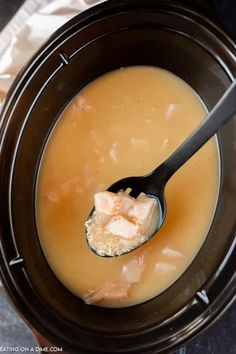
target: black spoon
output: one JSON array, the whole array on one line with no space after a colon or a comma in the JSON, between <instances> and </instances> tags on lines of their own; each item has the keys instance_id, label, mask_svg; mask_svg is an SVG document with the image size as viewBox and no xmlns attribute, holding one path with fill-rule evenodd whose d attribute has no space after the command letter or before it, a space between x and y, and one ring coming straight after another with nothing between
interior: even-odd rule
<instances>
[{"instance_id":1,"label":"black spoon","mask_svg":"<svg viewBox=\"0 0 236 354\"><path fill-rule=\"evenodd\" d=\"M168 181L177 170L187 161L213 136L227 121L231 119L236 112L236 82L235 80L226 92L210 113L199 126L182 144L175 152L152 172L146 176L128 177L120 180L111 185L107 190L115 193L121 190L126 191L127 189L131 189L130 195L135 198L142 192L158 200L159 210L159 218L158 222L150 235L148 235L148 240L152 238L161 227L163 224L166 216L167 208L166 201L164 193L165 187ZM118 255L128 253L141 246L140 243L138 246L128 250L125 250ZM92 250L94 252L99 255L97 251L96 251L89 242L89 246ZM90 217L94 209L93 209L89 217Z\"/></svg>"}]
</instances>

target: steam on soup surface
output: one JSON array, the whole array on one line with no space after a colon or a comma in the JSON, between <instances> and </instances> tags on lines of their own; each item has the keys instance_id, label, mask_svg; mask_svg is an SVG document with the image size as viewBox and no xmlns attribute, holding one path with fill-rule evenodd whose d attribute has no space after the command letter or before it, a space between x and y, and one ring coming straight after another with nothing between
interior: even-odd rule
<instances>
[{"instance_id":1,"label":"steam on soup surface","mask_svg":"<svg viewBox=\"0 0 236 354\"><path fill-rule=\"evenodd\" d=\"M166 188L166 194L168 209L166 220L162 228L152 240L137 250L121 257L111 258L103 258L94 254L87 245L85 234L85 222L93 206L93 193L106 190L114 181L130 175L143 175L150 172L172 153L201 121L207 113L204 106L194 91L183 81L171 73L155 67L137 66L114 71L107 74L94 81L79 94L68 106L53 131L45 150L39 174L36 205L38 230L42 247L49 264L56 275L69 290L87 302L110 307L125 307L146 301L163 291L177 280L190 264L202 245L212 220L218 192L218 160L216 140L212 139L173 176Z\"/></svg>"}]
</instances>

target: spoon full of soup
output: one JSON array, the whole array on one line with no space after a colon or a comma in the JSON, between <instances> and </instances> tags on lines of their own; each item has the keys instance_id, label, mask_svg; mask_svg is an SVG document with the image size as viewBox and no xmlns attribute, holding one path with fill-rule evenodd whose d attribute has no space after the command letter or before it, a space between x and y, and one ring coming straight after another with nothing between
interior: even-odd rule
<instances>
[{"instance_id":1,"label":"spoon full of soup","mask_svg":"<svg viewBox=\"0 0 236 354\"><path fill-rule=\"evenodd\" d=\"M152 172L144 176L137 176L124 178L116 182L109 187L107 191L95 194L94 199L95 206L91 212L85 224L87 241L89 246L93 252L100 256L114 257L123 255L136 249L152 238L163 225L167 211L167 205L165 197L165 186L174 173L198 151L223 125L233 117L236 112L236 82L235 80L226 92L210 113L199 126L182 144L178 149L174 152L160 165Z\"/></svg>"}]
</instances>

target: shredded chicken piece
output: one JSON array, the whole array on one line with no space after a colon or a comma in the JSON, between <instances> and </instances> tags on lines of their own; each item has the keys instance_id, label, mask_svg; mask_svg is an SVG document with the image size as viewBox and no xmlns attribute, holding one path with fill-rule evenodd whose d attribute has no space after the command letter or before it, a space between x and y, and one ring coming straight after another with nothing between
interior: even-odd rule
<instances>
[{"instance_id":1,"label":"shredded chicken piece","mask_svg":"<svg viewBox=\"0 0 236 354\"><path fill-rule=\"evenodd\" d=\"M164 255L169 257L178 258L182 258L183 256L184 255L180 252L174 249L167 246L163 248L162 253Z\"/></svg>"},{"instance_id":2,"label":"shredded chicken piece","mask_svg":"<svg viewBox=\"0 0 236 354\"><path fill-rule=\"evenodd\" d=\"M91 290L83 296L85 303L90 304L94 304L98 303L103 300L114 301L120 300L124 299L128 297L128 292L132 285L139 282L143 273L145 266L144 258L147 252L148 251L144 251L142 255L138 257L131 259L128 263L123 265L122 270L121 277L122 275L122 281L115 283L106 283L103 287L96 289Z\"/></svg>"},{"instance_id":3,"label":"shredded chicken piece","mask_svg":"<svg viewBox=\"0 0 236 354\"><path fill-rule=\"evenodd\" d=\"M122 270L122 276L127 282L134 283L138 283L140 280L143 272L145 268L144 257L144 255L140 256L131 260L126 264L123 265Z\"/></svg>"},{"instance_id":4,"label":"shredded chicken piece","mask_svg":"<svg viewBox=\"0 0 236 354\"><path fill-rule=\"evenodd\" d=\"M160 273L164 273L163 274L171 272L175 270L176 268L176 266L165 262L160 262L156 264L155 271Z\"/></svg>"},{"instance_id":5,"label":"shredded chicken piece","mask_svg":"<svg viewBox=\"0 0 236 354\"><path fill-rule=\"evenodd\" d=\"M97 303L103 300L121 300L127 297L128 295L128 291L132 284L124 281L115 284L113 283L108 283L104 285L104 287L97 289L90 290L88 293L83 296L84 301L88 304L92 304Z\"/></svg>"}]
</instances>

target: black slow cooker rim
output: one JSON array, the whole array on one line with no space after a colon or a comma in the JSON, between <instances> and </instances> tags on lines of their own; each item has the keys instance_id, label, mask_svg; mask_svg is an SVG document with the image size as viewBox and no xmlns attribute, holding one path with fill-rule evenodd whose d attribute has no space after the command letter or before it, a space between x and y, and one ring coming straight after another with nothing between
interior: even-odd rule
<instances>
[{"instance_id":1,"label":"black slow cooker rim","mask_svg":"<svg viewBox=\"0 0 236 354\"><path fill-rule=\"evenodd\" d=\"M78 16L70 21L55 33L38 53L34 57L28 67L19 75L17 80L13 85L8 94L2 114L1 125L1 139L7 124L8 119L10 119L11 111L19 98L18 94L31 78L37 66L37 63L48 55L51 55L48 52L53 50L65 32L72 30L75 25L80 21L90 21L93 16L103 10L112 11L114 5L117 5L116 1L110 1L112 2L102 4ZM26 306L26 304L17 296L19 295L14 286L14 281L9 272L7 261L4 256L4 251L1 243L1 276L8 293L21 314L34 325L35 328L40 328L40 332L48 336L41 324L34 318L32 322L32 315ZM232 280L224 291L224 302L221 302L221 311L210 311L210 306L207 310L211 313L211 317L206 316L204 321L200 322L196 328L192 330L191 335L187 334L182 336L177 344L180 345L186 340L185 336L189 339L197 333L194 332L199 332L208 326L212 319L215 319L232 303L235 296L235 285L232 277ZM185 10L187 9L174 3L168 3L160 2L157 7L161 4L165 7L173 6L173 11L179 9L187 15L191 15L209 27L211 31L215 32L216 36L223 38L229 48L235 50L235 45L227 36L212 23L205 20L202 16L191 10ZM123 0L119 4L118 8L122 9L131 4L131 1ZM143 7L143 1L137 1L137 6ZM145 1L145 6L150 3L153 7L152 1ZM58 343L61 343L61 338L57 335ZM223 297L223 292L219 295ZM228 256L232 258L232 254ZM55 333L53 337L55 341ZM214 302L210 305L213 306Z\"/></svg>"},{"instance_id":2,"label":"black slow cooker rim","mask_svg":"<svg viewBox=\"0 0 236 354\"><path fill-rule=\"evenodd\" d=\"M34 72L35 66L41 58L46 59L48 50L52 50L52 48L57 46L57 42L60 42L60 38L73 29L80 22L81 26L86 25L86 23L94 19L95 21L101 10L106 12L114 10L112 8L121 9L134 6L133 0L120 0L118 5L116 0L105 1L105 2L97 5L77 15L55 31L33 56L29 61L26 66L22 68L8 91L1 113L0 120L0 124L2 125L5 116L12 103L13 98L18 90L19 93L23 84L31 78L26 76L28 76ZM173 12L177 10L190 18L201 26L203 26L205 30L214 35L216 41L220 43L222 47L226 49L228 54L235 57L236 56L231 54L236 50L236 43L214 22L188 6L184 6L176 1L170 1L160 0L155 4L158 9L160 5L164 10L171 6ZM154 5L152 0L145 0L145 8L143 0L135 0L135 6L143 10Z\"/></svg>"}]
</instances>

